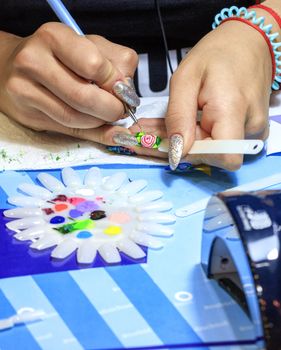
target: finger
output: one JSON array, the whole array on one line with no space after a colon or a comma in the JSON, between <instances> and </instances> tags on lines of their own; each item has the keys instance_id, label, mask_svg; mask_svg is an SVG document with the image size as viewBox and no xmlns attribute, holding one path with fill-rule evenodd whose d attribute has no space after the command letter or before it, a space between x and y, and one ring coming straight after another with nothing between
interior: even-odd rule
<instances>
[{"instance_id":1,"label":"finger","mask_svg":"<svg viewBox=\"0 0 281 350\"><path fill-rule=\"evenodd\" d=\"M97 118L107 122L113 122L121 118L124 113L124 106L117 98L110 93L84 80L77 76L53 57L48 55L43 59L48 66L48 70L43 69L39 69L32 71L32 78L40 83L68 105L80 112L97 117Z\"/></svg>"},{"instance_id":2,"label":"finger","mask_svg":"<svg viewBox=\"0 0 281 350\"><path fill-rule=\"evenodd\" d=\"M39 32L48 42L55 56L71 70L84 79L94 81L99 86L111 92L113 86L116 81L125 79L124 77L118 69L114 67L110 60L103 56L94 43L85 37L78 35L69 27L60 23L48 23L40 28Z\"/></svg>"},{"instance_id":3,"label":"finger","mask_svg":"<svg viewBox=\"0 0 281 350\"><path fill-rule=\"evenodd\" d=\"M114 66L126 77L133 77L138 63L138 56L136 52L132 49L112 42L108 40L103 37L96 35L90 35L86 37L96 45L103 56L109 59Z\"/></svg>"},{"instance_id":4,"label":"finger","mask_svg":"<svg viewBox=\"0 0 281 350\"><path fill-rule=\"evenodd\" d=\"M88 114L82 113L73 108L59 99L48 90L42 86L36 86L36 100L30 105L33 107L43 112L49 117L55 121L69 128L78 128L82 129L97 128L105 123L103 120L96 118Z\"/></svg>"},{"instance_id":5,"label":"finger","mask_svg":"<svg viewBox=\"0 0 281 350\"><path fill-rule=\"evenodd\" d=\"M188 66L186 64L183 68L179 67L178 71L172 77L170 85L170 94L167 112L165 121L169 140L169 162L172 169L176 168L182 155L187 153L193 142L195 137L195 133L197 110L197 101L200 84L200 80L193 70L187 71Z\"/></svg>"},{"instance_id":6,"label":"finger","mask_svg":"<svg viewBox=\"0 0 281 350\"><path fill-rule=\"evenodd\" d=\"M268 104L269 98L268 101L264 103L254 103L252 109L250 109L249 114L249 115L246 122L245 129L246 137L248 138L255 139L259 139L266 140L269 134L269 121L268 116L269 102Z\"/></svg>"},{"instance_id":7,"label":"finger","mask_svg":"<svg viewBox=\"0 0 281 350\"><path fill-rule=\"evenodd\" d=\"M201 122L205 133L206 129L210 128L209 132L210 136L208 139L220 140L227 139L244 139L244 123L246 112L246 110L242 108L237 108L236 104L235 104L226 108L219 106L216 108L209 108L208 104L203 107L203 112ZM243 161L243 155L239 154L211 154L207 155L189 155L184 159L194 164L198 164L202 163L226 169L231 171L239 169Z\"/></svg>"},{"instance_id":8,"label":"finger","mask_svg":"<svg viewBox=\"0 0 281 350\"><path fill-rule=\"evenodd\" d=\"M42 86L35 82L25 79L17 79L17 93L22 102L26 105L42 112L55 121L59 123L68 127L81 128L93 128L101 126L105 122L101 120L94 117L78 111L69 106L59 99L48 90Z\"/></svg>"}]
</instances>

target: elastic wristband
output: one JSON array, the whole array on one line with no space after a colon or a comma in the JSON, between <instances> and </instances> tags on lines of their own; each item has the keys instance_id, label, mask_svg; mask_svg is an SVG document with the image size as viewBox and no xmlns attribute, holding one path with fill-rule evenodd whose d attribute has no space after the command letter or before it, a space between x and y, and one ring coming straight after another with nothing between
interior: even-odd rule
<instances>
[{"instance_id":1,"label":"elastic wristband","mask_svg":"<svg viewBox=\"0 0 281 350\"><path fill-rule=\"evenodd\" d=\"M271 86L273 90L279 90L279 85L281 82L281 51L277 51L281 46L281 42L276 42L276 38L279 36L279 32L271 33L272 28L272 24L265 25L265 16L257 17L256 12L253 10L249 11L244 7L239 8L235 6L233 6L229 8L223 8L215 17L212 26L213 30L214 29L227 20L237 20L245 23L251 26L262 34L265 39L270 51L272 62L272 71L273 81Z\"/></svg>"},{"instance_id":2,"label":"elastic wristband","mask_svg":"<svg viewBox=\"0 0 281 350\"><path fill-rule=\"evenodd\" d=\"M266 42L270 52L272 64L272 83L274 82L276 67L275 57L274 53L273 48L269 39L264 31L258 26L254 24L248 20L244 18L236 17L232 17L225 19L220 23L224 23L230 21L239 21L244 23L250 26L256 30L262 35Z\"/></svg>"},{"instance_id":3,"label":"elastic wristband","mask_svg":"<svg viewBox=\"0 0 281 350\"><path fill-rule=\"evenodd\" d=\"M255 5L248 8L251 9L252 9L256 8L264 10L268 12L275 20L278 24L278 25L281 30L281 18L278 13L271 8L267 6L260 4L259 5Z\"/></svg>"}]
</instances>

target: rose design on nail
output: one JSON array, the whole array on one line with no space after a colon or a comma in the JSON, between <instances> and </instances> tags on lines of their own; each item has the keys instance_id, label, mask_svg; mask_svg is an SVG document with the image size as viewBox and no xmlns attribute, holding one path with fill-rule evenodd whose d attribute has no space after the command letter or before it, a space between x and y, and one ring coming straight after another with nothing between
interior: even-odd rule
<instances>
[{"instance_id":1,"label":"rose design on nail","mask_svg":"<svg viewBox=\"0 0 281 350\"><path fill-rule=\"evenodd\" d=\"M158 136L150 134L146 134L143 132L139 132L135 134L135 137L137 141L139 146L146 148L152 148L157 149L159 146L161 142L161 138Z\"/></svg>"},{"instance_id":2,"label":"rose design on nail","mask_svg":"<svg viewBox=\"0 0 281 350\"><path fill-rule=\"evenodd\" d=\"M153 147L156 142L157 137L155 135L147 134L142 136L140 141L142 146L146 148L153 148Z\"/></svg>"}]
</instances>

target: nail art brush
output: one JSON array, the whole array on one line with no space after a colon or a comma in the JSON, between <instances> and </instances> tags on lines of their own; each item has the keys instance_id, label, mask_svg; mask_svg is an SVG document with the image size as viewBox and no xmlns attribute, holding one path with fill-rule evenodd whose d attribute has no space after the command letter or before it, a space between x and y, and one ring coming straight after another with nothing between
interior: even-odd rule
<instances>
[{"instance_id":1,"label":"nail art brush","mask_svg":"<svg viewBox=\"0 0 281 350\"><path fill-rule=\"evenodd\" d=\"M67 25L71 28L79 35L83 36L85 35L77 23L64 5L61 0L46 0L47 2L50 6L61 22ZM135 123L141 128L135 115L133 108L137 106L131 106L128 102L121 101L125 103L127 107L126 110L133 121ZM119 98L120 100L120 96L116 96Z\"/></svg>"}]
</instances>

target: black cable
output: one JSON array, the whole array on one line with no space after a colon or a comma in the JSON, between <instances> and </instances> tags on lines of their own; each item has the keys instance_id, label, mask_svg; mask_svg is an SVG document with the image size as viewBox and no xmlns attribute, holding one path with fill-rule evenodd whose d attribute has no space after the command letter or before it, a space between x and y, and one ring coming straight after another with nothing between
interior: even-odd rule
<instances>
[{"instance_id":1,"label":"black cable","mask_svg":"<svg viewBox=\"0 0 281 350\"><path fill-rule=\"evenodd\" d=\"M163 23L162 17L158 0L154 0L155 4L155 6L157 13L160 24L161 31L164 44L166 55L169 67L171 74L173 74L173 70L169 54L168 46L167 41L165 30Z\"/></svg>"}]
</instances>

